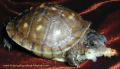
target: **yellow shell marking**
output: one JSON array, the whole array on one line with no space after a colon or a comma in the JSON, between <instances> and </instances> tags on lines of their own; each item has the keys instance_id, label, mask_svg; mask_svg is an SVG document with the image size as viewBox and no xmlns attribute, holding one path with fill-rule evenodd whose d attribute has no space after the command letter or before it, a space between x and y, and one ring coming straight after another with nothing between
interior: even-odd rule
<instances>
[{"instance_id":1,"label":"yellow shell marking","mask_svg":"<svg viewBox=\"0 0 120 69\"><path fill-rule=\"evenodd\" d=\"M43 26L39 25L36 27L36 31L40 31L42 27Z\"/></svg>"},{"instance_id":2,"label":"yellow shell marking","mask_svg":"<svg viewBox=\"0 0 120 69\"><path fill-rule=\"evenodd\" d=\"M28 23L24 23L23 28L27 28L28 27Z\"/></svg>"}]
</instances>

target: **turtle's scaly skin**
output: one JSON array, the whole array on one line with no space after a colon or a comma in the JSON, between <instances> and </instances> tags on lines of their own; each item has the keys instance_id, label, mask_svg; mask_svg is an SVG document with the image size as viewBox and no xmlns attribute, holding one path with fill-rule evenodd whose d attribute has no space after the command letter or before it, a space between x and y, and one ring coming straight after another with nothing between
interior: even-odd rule
<instances>
[{"instance_id":1,"label":"turtle's scaly skin","mask_svg":"<svg viewBox=\"0 0 120 69\"><path fill-rule=\"evenodd\" d=\"M23 16L18 20L14 22L14 21L9 22L7 26L6 25L6 30L8 34L9 37L15 42L22 47L28 50L33 52L35 54L41 57L44 57L50 59L54 59L58 61L60 61L54 58L65 58L65 54L69 49L73 47L80 41L82 42L82 38L88 29L90 25L91 24L81 18L78 14L73 11L70 10L65 8L58 5L41 5L31 10L30 12Z\"/></svg>"}]
</instances>

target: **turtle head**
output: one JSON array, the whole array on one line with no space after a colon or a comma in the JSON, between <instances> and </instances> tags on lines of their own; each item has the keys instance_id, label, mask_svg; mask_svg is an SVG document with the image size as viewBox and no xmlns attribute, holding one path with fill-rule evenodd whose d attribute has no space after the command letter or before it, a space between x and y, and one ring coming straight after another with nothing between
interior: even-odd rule
<instances>
[{"instance_id":1,"label":"turtle head","mask_svg":"<svg viewBox=\"0 0 120 69\"><path fill-rule=\"evenodd\" d=\"M69 64L73 66L78 66L83 62L86 60L92 60L94 63L97 59L97 57L106 56L106 57L110 57L116 55L116 50L109 48L106 47L106 41L107 41L105 37L105 36L102 35L94 31L88 31L88 32L84 37L83 44L81 44L79 43L68 51L67 50L66 59L68 63Z\"/></svg>"},{"instance_id":2,"label":"turtle head","mask_svg":"<svg viewBox=\"0 0 120 69\"><path fill-rule=\"evenodd\" d=\"M117 53L115 49L113 49L106 47L106 43L107 41L105 37L105 36L102 35L94 31L90 31L87 35L86 33L84 44L87 49L87 51L85 53L86 59L91 60L95 62L97 59L97 57L106 56L106 57L110 57L116 55Z\"/></svg>"}]
</instances>

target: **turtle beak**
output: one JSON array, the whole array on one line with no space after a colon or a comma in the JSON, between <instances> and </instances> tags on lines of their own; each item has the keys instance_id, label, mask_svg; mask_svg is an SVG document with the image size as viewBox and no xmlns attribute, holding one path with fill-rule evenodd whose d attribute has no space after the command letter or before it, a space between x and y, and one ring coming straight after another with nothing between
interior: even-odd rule
<instances>
[{"instance_id":1,"label":"turtle beak","mask_svg":"<svg viewBox=\"0 0 120 69\"><path fill-rule=\"evenodd\" d=\"M118 54L116 50L111 48L107 48L105 52L103 53L105 57L111 57L117 55L118 55Z\"/></svg>"}]
</instances>

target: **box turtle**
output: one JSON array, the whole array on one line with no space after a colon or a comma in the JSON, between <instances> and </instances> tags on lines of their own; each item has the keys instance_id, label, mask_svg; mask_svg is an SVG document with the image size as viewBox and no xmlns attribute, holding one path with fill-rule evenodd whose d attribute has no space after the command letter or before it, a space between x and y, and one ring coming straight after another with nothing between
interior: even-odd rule
<instances>
[{"instance_id":1,"label":"box turtle","mask_svg":"<svg viewBox=\"0 0 120 69\"><path fill-rule=\"evenodd\" d=\"M42 5L32 8L27 12L17 17L17 19L12 19L14 20L9 21L5 27L7 36L19 46L26 49L26 50L30 51L37 56L45 58L62 62L67 62L69 65L74 66L79 66L79 64L86 60L92 60L95 62L97 58L98 57L102 56L106 56L110 57L116 54L116 50L109 48L106 47L105 42L106 44L106 39L104 36L89 28L91 24L91 23L85 20L83 20L79 14L69 9L59 5L51 4L42 4ZM4 42L7 47L8 47L12 46L11 42L6 38L4 38Z\"/></svg>"}]
</instances>

